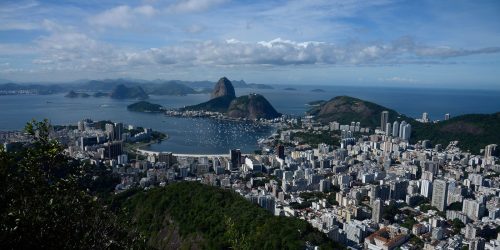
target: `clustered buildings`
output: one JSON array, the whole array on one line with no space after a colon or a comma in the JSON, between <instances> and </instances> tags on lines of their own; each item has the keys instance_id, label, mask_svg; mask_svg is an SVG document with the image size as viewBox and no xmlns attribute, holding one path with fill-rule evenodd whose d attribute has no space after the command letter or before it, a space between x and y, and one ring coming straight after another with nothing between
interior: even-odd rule
<instances>
[{"instance_id":1,"label":"clustered buildings","mask_svg":"<svg viewBox=\"0 0 500 250\"><path fill-rule=\"evenodd\" d=\"M315 123L312 117L299 126L296 120L292 122L283 121L283 125L278 134L269 139L260 154L247 155L236 149L231 149L227 155L176 155L171 153L139 151L143 156L135 159L123 157L122 146L111 147L131 138L121 124L106 124L104 130L92 127L90 122L82 121L76 129L64 131L74 143L67 143L67 152L75 157L93 159L94 164L106 164L121 176L121 183L115 187L117 192L137 185L147 188L175 181L196 181L233 190L277 216L294 216L305 220L332 239L354 249L464 249L500 249L500 169L497 144L487 145L480 155L461 151L458 142L452 142L448 145L432 145L428 140L410 144L411 125L405 121L391 120L388 112L382 112L380 127L373 130L356 122L346 125L335 122L326 125ZM322 143L313 148L293 138L293 134L298 132L332 132L341 143L335 147Z\"/></svg>"}]
</instances>

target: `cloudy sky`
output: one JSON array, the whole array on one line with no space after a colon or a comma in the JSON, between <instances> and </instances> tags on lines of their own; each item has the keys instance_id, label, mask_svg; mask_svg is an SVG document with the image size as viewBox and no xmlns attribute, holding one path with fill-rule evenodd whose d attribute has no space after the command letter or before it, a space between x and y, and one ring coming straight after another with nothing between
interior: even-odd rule
<instances>
[{"instance_id":1,"label":"cloudy sky","mask_svg":"<svg viewBox=\"0 0 500 250\"><path fill-rule=\"evenodd\" d=\"M483 88L500 88L500 1L431 0L427 1L371 0L303 0L299 1L269 0L146 0L142 1L80 0L2 1L0 5L0 78L18 81L69 81L81 79L124 78L153 79L214 80L223 75L252 82L274 84L357 85L372 85Z\"/></svg>"}]
</instances>

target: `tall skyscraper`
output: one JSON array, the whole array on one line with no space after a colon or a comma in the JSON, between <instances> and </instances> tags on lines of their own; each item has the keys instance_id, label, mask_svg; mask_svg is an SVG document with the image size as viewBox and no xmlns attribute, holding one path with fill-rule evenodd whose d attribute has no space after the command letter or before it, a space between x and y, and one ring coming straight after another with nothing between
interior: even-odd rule
<instances>
[{"instance_id":1,"label":"tall skyscraper","mask_svg":"<svg viewBox=\"0 0 500 250\"><path fill-rule=\"evenodd\" d=\"M475 221L479 220L483 217L485 212L485 208L484 204L479 201L471 199L464 199L463 202L462 212L466 214L468 218L469 218Z\"/></svg>"},{"instance_id":2,"label":"tall skyscraper","mask_svg":"<svg viewBox=\"0 0 500 250\"><path fill-rule=\"evenodd\" d=\"M373 203L372 212L372 220L376 223L380 223L382 218L382 213L383 205L381 200L380 199L376 199Z\"/></svg>"},{"instance_id":3,"label":"tall skyscraper","mask_svg":"<svg viewBox=\"0 0 500 250\"><path fill-rule=\"evenodd\" d=\"M385 132L386 130L385 131L386 127L387 122L388 124L389 116L389 112L387 111L383 111L381 114L381 124L380 126L381 130Z\"/></svg>"},{"instance_id":4,"label":"tall skyscraper","mask_svg":"<svg viewBox=\"0 0 500 250\"><path fill-rule=\"evenodd\" d=\"M407 123L406 121L402 121L400 124L399 129L399 137L402 138L403 138L403 133L404 129L407 124Z\"/></svg>"},{"instance_id":5,"label":"tall skyscraper","mask_svg":"<svg viewBox=\"0 0 500 250\"><path fill-rule=\"evenodd\" d=\"M485 147L485 158L488 158L493 156L497 154L496 153L497 144L490 144Z\"/></svg>"},{"instance_id":6,"label":"tall skyscraper","mask_svg":"<svg viewBox=\"0 0 500 250\"><path fill-rule=\"evenodd\" d=\"M115 140L122 140L123 128L123 123L114 123L114 136Z\"/></svg>"},{"instance_id":7,"label":"tall skyscraper","mask_svg":"<svg viewBox=\"0 0 500 250\"><path fill-rule=\"evenodd\" d=\"M241 151L238 149L232 149L231 148L230 153L232 168L235 169L239 168L241 164Z\"/></svg>"},{"instance_id":8,"label":"tall skyscraper","mask_svg":"<svg viewBox=\"0 0 500 250\"><path fill-rule=\"evenodd\" d=\"M449 120L450 119L450 115L448 112L446 115L445 113L444 120Z\"/></svg>"},{"instance_id":9,"label":"tall skyscraper","mask_svg":"<svg viewBox=\"0 0 500 250\"><path fill-rule=\"evenodd\" d=\"M445 211L446 209L447 203L448 185L447 181L438 179L434 181L432 185L433 187L432 194L432 198L431 205L437 208L437 209L441 211Z\"/></svg>"},{"instance_id":10,"label":"tall skyscraper","mask_svg":"<svg viewBox=\"0 0 500 250\"><path fill-rule=\"evenodd\" d=\"M281 159L284 159L285 158L284 147L283 145L279 144L278 146L277 144L275 151L277 152L275 152L277 157Z\"/></svg>"},{"instance_id":11,"label":"tall skyscraper","mask_svg":"<svg viewBox=\"0 0 500 250\"><path fill-rule=\"evenodd\" d=\"M386 134L386 135L390 136L392 133L392 124L388 122L386 125L386 130L385 128Z\"/></svg>"},{"instance_id":12,"label":"tall skyscraper","mask_svg":"<svg viewBox=\"0 0 500 250\"><path fill-rule=\"evenodd\" d=\"M115 132L114 125L112 124L107 123L105 126L105 131L108 136L110 141L116 140L115 139Z\"/></svg>"},{"instance_id":13,"label":"tall skyscraper","mask_svg":"<svg viewBox=\"0 0 500 250\"><path fill-rule=\"evenodd\" d=\"M393 137L398 137L399 135L399 125L400 125L398 121L395 121L392 126L392 133Z\"/></svg>"},{"instance_id":14,"label":"tall skyscraper","mask_svg":"<svg viewBox=\"0 0 500 250\"><path fill-rule=\"evenodd\" d=\"M405 140L409 140L409 139L411 135L411 126L410 124L406 124L404 127L403 131L402 136L401 138Z\"/></svg>"},{"instance_id":15,"label":"tall skyscraper","mask_svg":"<svg viewBox=\"0 0 500 250\"><path fill-rule=\"evenodd\" d=\"M426 122L425 123L429 122L429 114L426 112L425 111L422 115L422 122Z\"/></svg>"},{"instance_id":16,"label":"tall skyscraper","mask_svg":"<svg viewBox=\"0 0 500 250\"><path fill-rule=\"evenodd\" d=\"M427 198L429 198L431 197L432 189L432 182L426 179L422 179L421 182L421 189L420 191L421 195Z\"/></svg>"}]
</instances>

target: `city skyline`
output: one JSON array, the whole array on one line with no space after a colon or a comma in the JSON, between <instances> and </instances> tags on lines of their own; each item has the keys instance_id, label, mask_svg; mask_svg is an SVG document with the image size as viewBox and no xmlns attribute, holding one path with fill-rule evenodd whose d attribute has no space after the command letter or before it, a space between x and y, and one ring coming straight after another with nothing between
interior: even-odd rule
<instances>
[{"instance_id":1,"label":"city skyline","mask_svg":"<svg viewBox=\"0 0 500 250\"><path fill-rule=\"evenodd\" d=\"M0 6L0 78L22 82L61 82L82 79L122 78L153 79L206 80L225 75L232 79L244 79L249 82L270 84L348 85L498 89L500 40L499 17L500 4L494 1L475 3L463 1L306 1L266 1L186 0L182 1L145 1L124 3L116 1L68 1L61 3L54 1L4 1Z\"/></svg>"}]
</instances>

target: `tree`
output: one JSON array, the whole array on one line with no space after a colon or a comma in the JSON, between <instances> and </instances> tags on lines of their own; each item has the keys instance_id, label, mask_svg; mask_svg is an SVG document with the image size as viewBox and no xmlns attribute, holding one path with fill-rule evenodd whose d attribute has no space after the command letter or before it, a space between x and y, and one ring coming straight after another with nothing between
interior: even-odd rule
<instances>
[{"instance_id":1,"label":"tree","mask_svg":"<svg viewBox=\"0 0 500 250\"><path fill-rule=\"evenodd\" d=\"M40 122L32 121L26 125L25 132L32 138L32 142L17 152L10 152L0 151L0 243L3 249L95 249L121 248L135 244L139 244L138 238L132 235L118 225L114 215L110 213L100 205L97 197L90 195L79 183L86 174L85 167L77 161L67 157L62 152L62 147L57 141L50 138L51 125L45 120Z\"/></svg>"},{"instance_id":2,"label":"tree","mask_svg":"<svg viewBox=\"0 0 500 250\"><path fill-rule=\"evenodd\" d=\"M452 225L454 234L456 234L460 233L461 228L465 227L464 223L457 218L455 218L454 220L453 218Z\"/></svg>"}]
</instances>

